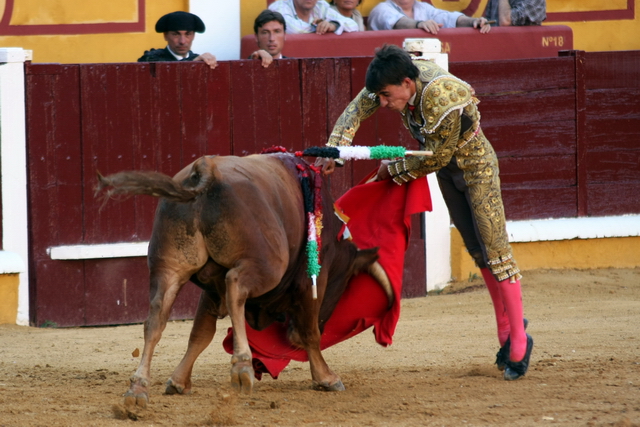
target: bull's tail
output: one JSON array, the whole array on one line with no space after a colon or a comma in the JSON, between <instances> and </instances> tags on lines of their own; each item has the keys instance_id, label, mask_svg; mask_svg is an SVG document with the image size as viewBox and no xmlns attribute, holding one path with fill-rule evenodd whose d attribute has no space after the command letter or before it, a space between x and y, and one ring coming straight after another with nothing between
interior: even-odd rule
<instances>
[{"instance_id":1,"label":"bull's tail","mask_svg":"<svg viewBox=\"0 0 640 427\"><path fill-rule=\"evenodd\" d=\"M106 177L97 172L99 182L95 189L95 197L105 188L109 188L104 194L103 205L110 198L117 195L131 196L134 195L148 195L156 197L160 197L179 202L189 202L196 198L203 190L202 186L188 188L175 181L169 176L161 173L150 171L125 171L106 176Z\"/></svg>"}]
</instances>

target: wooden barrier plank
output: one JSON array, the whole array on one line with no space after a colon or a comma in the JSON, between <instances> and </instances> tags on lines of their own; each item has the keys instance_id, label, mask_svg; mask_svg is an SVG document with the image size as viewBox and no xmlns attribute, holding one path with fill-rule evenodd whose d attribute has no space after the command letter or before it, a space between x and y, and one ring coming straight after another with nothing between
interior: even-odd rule
<instances>
[{"instance_id":1,"label":"wooden barrier plank","mask_svg":"<svg viewBox=\"0 0 640 427\"><path fill-rule=\"evenodd\" d=\"M96 171L107 174L134 169L134 164L128 135L132 132L131 109L121 104L121 99L130 99L131 86L123 81L119 81L117 70L109 64L80 65L82 130L84 166L86 183L94 182L89 176ZM89 184L84 188L85 210L84 217L85 243L99 243L127 241L136 235L135 213L135 203L133 199L110 203L101 210L99 201L93 199L93 190ZM124 85L125 90L121 92L120 84Z\"/></svg>"},{"instance_id":2,"label":"wooden barrier plank","mask_svg":"<svg viewBox=\"0 0 640 427\"><path fill-rule=\"evenodd\" d=\"M34 275L30 277L32 285L30 292L30 325L41 326L46 323L53 323L58 326L62 327L81 326L86 325L85 319L86 309L85 283L83 261L55 261L43 257L35 262Z\"/></svg>"},{"instance_id":3,"label":"wooden barrier plank","mask_svg":"<svg viewBox=\"0 0 640 427\"><path fill-rule=\"evenodd\" d=\"M493 125L491 121L482 119L481 123L484 134L489 139L499 158L510 157L549 155L575 155L575 121L556 121L551 124L547 122L536 122Z\"/></svg>"},{"instance_id":4,"label":"wooden barrier plank","mask_svg":"<svg viewBox=\"0 0 640 427\"><path fill-rule=\"evenodd\" d=\"M499 160L501 184L503 188L544 188L575 187L576 183L576 164L575 155L554 155L552 156L524 157L502 158Z\"/></svg>"},{"instance_id":5,"label":"wooden barrier plank","mask_svg":"<svg viewBox=\"0 0 640 427\"><path fill-rule=\"evenodd\" d=\"M77 262L62 263L51 261L46 251L48 247L63 243L75 243L83 240L82 215L83 211L82 147L80 131L80 114L79 69L76 65L28 64L26 68L27 138L29 175L30 233L33 238L30 243L31 264L30 323L40 325L47 321L54 322L60 326L71 326L82 324L84 317L84 280L82 264Z\"/></svg>"},{"instance_id":6,"label":"wooden barrier plank","mask_svg":"<svg viewBox=\"0 0 640 427\"><path fill-rule=\"evenodd\" d=\"M280 139L282 145L293 150L299 150L307 147L301 137L302 133L302 98L300 80L300 62L297 60L287 59L277 61L278 71L278 81L279 93L277 94L279 101L279 115L278 119Z\"/></svg>"},{"instance_id":7,"label":"wooden barrier plank","mask_svg":"<svg viewBox=\"0 0 640 427\"><path fill-rule=\"evenodd\" d=\"M84 262L86 302L86 316L83 325L108 325L143 322L147 318L149 311L150 290L149 273L146 257L136 257L134 258L118 258L99 260L88 260ZM200 289L188 281L178 295L172 309L170 319L182 319L193 318L199 299Z\"/></svg>"},{"instance_id":8,"label":"wooden barrier plank","mask_svg":"<svg viewBox=\"0 0 640 427\"><path fill-rule=\"evenodd\" d=\"M326 89L328 69L333 65L332 59L308 59L301 62L301 71L300 75L302 91L301 95L302 101L302 123L303 131L302 136L305 146L323 146L330 131L327 128L328 119L327 112L327 106L329 101Z\"/></svg>"},{"instance_id":9,"label":"wooden barrier plank","mask_svg":"<svg viewBox=\"0 0 640 427\"><path fill-rule=\"evenodd\" d=\"M411 223L412 228L408 246L405 256L401 298L412 298L425 296L427 294L426 289L425 241L421 236L422 223L421 222L421 215L417 214L412 216Z\"/></svg>"},{"instance_id":10,"label":"wooden barrier plank","mask_svg":"<svg viewBox=\"0 0 640 427\"><path fill-rule=\"evenodd\" d=\"M637 214L640 210L640 182L623 182L596 184L588 184L589 209L588 216L594 216L621 215L628 214Z\"/></svg>"},{"instance_id":11,"label":"wooden barrier plank","mask_svg":"<svg viewBox=\"0 0 640 427\"><path fill-rule=\"evenodd\" d=\"M640 70L640 50L619 52L621 51L601 52L585 52L585 84L587 90L607 88L620 88L625 89L636 88L640 88L640 80L638 77L638 70Z\"/></svg>"},{"instance_id":12,"label":"wooden barrier plank","mask_svg":"<svg viewBox=\"0 0 640 427\"><path fill-rule=\"evenodd\" d=\"M480 99L479 109L481 114L481 122L484 127L513 124L518 123L527 124L531 122L545 122L549 126L553 126L554 122L575 120L575 92L571 89L554 89L538 92L521 92L514 94L483 95Z\"/></svg>"},{"instance_id":13,"label":"wooden barrier plank","mask_svg":"<svg viewBox=\"0 0 640 427\"><path fill-rule=\"evenodd\" d=\"M549 58L543 60L535 59L465 62L453 62L449 64L449 71L457 77L469 83L475 90L477 95L482 101L487 94L517 94L521 92L527 92L544 91L552 89L573 89L575 85L575 78L573 70L574 63L572 58Z\"/></svg>"},{"instance_id":14,"label":"wooden barrier plank","mask_svg":"<svg viewBox=\"0 0 640 427\"><path fill-rule=\"evenodd\" d=\"M253 112L252 116L255 135L252 145L253 149L249 152L253 154L262 152L263 149L273 146L283 146L289 150L292 150L292 144L296 140L283 141L280 132L280 124L278 119L281 100L280 97L281 90L279 85L283 82L279 77L279 61L267 68L262 67L260 61L254 60L247 61L247 67L253 68L253 95L250 102L253 106Z\"/></svg>"},{"instance_id":15,"label":"wooden barrier plank","mask_svg":"<svg viewBox=\"0 0 640 427\"><path fill-rule=\"evenodd\" d=\"M183 127L182 116L182 105L185 101L182 97L182 84L180 70L184 67L189 67L189 63L152 63L151 95L152 115L150 124L154 137L152 142L155 152L156 165L158 171L172 176L183 168L182 155Z\"/></svg>"},{"instance_id":16,"label":"wooden barrier plank","mask_svg":"<svg viewBox=\"0 0 640 427\"><path fill-rule=\"evenodd\" d=\"M253 89L254 85L253 76L253 61L235 61L231 63L231 87L232 85L231 101L232 133L233 155L242 156L254 153L256 136L254 127L255 107L253 100Z\"/></svg>"},{"instance_id":17,"label":"wooden barrier plank","mask_svg":"<svg viewBox=\"0 0 640 427\"><path fill-rule=\"evenodd\" d=\"M138 96L126 97L119 95L118 108L122 115L114 135L126 146L131 150L125 155L131 156L132 170L156 170L156 165L154 153L154 141L150 137L150 132L148 124L151 120L153 108L151 90L151 77L148 71L148 64L127 63L125 64L114 64L118 88L126 93L134 93ZM133 198L134 208L135 235L130 239L134 241L144 241L150 238L157 199L142 196ZM95 171L88 170L86 178L86 182L97 182L94 177ZM122 122L127 124L122 126Z\"/></svg>"},{"instance_id":18,"label":"wooden barrier plank","mask_svg":"<svg viewBox=\"0 0 640 427\"><path fill-rule=\"evenodd\" d=\"M214 73L210 74L210 78L206 81L206 92L210 100L207 104L208 128L207 144L205 150L201 155L230 155L232 152L232 137L230 109L231 101L230 66L229 62L219 62Z\"/></svg>"},{"instance_id":19,"label":"wooden barrier plank","mask_svg":"<svg viewBox=\"0 0 640 427\"><path fill-rule=\"evenodd\" d=\"M203 155L207 154L209 131L211 124L211 118L208 114L209 110L208 103L218 102L215 97L211 97L207 89L209 80L217 74L216 69L212 70L203 62L190 62L187 66L180 68L181 100L181 149L180 170Z\"/></svg>"},{"instance_id":20,"label":"wooden barrier plank","mask_svg":"<svg viewBox=\"0 0 640 427\"><path fill-rule=\"evenodd\" d=\"M620 182L633 182L640 183L640 149L636 150L619 150L590 152L586 155L585 162L588 184L601 184L608 183L615 185ZM640 197L640 194L635 197Z\"/></svg>"},{"instance_id":21,"label":"wooden barrier plank","mask_svg":"<svg viewBox=\"0 0 640 427\"><path fill-rule=\"evenodd\" d=\"M28 133L28 160L30 172L29 186L31 211L34 216L31 222L32 231L39 237L31 246L35 256L41 257L48 246L62 242L77 242L83 239L82 220L82 168L79 109L79 76L77 66L64 66L57 75L39 75L28 76L27 87L27 115L31 121L42 125L31 126ZM42 215L34 214L42 211Z\"/></svg>"},{"instance_id":22,"label":"wooden barrier plank","mask_svg":"<svg viewBox=\"0 0 640 427\"><path fill-rule=\"evenodd\" d=\"M554 218L577 217L577 197L575 188L546 188L518 189L502 188L502 196L507 220L525 220Z\"/></svg>"},{"instance_id":23,"label":"wooden barrier plank","mask_svg":"<svg viewBox=\"0 0 640 427\"><path fill-rule=\"evenodd\" d=\"M149 311L149 275L145 257L137 257L132 259L124 258L103 259L99 261L91 260L85 261L86 289L86 312L85 325L110 325L122 323L136 323L144 321Z\"/></svg>"}]
</instances>

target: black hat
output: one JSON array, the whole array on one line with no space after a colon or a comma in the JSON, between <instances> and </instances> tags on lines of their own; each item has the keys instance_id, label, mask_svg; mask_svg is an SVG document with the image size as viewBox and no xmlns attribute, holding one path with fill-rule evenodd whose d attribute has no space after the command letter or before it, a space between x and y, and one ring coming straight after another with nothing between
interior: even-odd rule
<instances>
[{"instance_id":1,"label":"black hat","mask_svg":"<svg viewBox=\"0 0 640 427\"><path fill-rule=\"evenodd\" d=\"M188 12L176 11L162 16L157 22L155 28L156 32L161 33L172 31L194 31L198 33L205 33L205 26L202 20L197 16Z\"/></svg>"}]
</instances>

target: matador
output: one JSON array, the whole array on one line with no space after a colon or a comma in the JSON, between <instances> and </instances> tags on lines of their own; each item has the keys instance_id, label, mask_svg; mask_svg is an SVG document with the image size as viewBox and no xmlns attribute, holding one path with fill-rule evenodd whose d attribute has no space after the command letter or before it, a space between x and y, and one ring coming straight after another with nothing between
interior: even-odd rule
<instances>
[{"instance_id":1,"label":"matador","mask_svg":"<svg viewBox=\"0 0 640 427\"><path fill-rule=\"evenodd\" d=\"M520 280L521 274L512 253L506 230L504 208L501 196L498 161L495 151L481 130L477 99L472 87L443 69L431 61L413 58L398 46L388 45L378 50L367 71L365 88L352 100L336 122L327 145L332 146L350 145L362 121L369 117L381 106L400 113L403 123L420 145L420 149L432 151L432 156L414 156L382 163L377 179L391 178L400 185L435 172L453 223L460 233L467 249L480 269L494 305L500 347L495 361L506 380L513 380L525 375L534 341L525 331L527 322L523 315ZM322 159L317 162L322 165L326 174L334 171L333 161Z\"/></svg>"}]
</instances>

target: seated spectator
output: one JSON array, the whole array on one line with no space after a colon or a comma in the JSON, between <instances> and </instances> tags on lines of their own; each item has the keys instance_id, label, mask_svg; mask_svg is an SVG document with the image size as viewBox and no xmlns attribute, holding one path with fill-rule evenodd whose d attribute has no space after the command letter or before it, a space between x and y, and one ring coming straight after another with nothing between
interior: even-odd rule
<instances>
[{"instance_id":1,"label":"seated spectator","mask_svg":"<svg viewBox=\"0 0 640 427\"><path fill-rule=\"evenodd\" d=\"M263 67L268 67L273 61L273 59L280 59L285 58L281 52L284 46L286 29L286 23L283 16L280 13L267 9L259 14L254 22L254 31L258 49L250 55L249 59L261 59Z\"/></svg>"},{"instance_id":2,"label":"seated spectator","mask_svg":"<svg viewBox=\"0 0 640 427\"><path fill-rule=\"evenodd\" d=\"M366 31L365 27L363 17L359 10L355 9L363 0L330 0L331 8L336 10L342 15L348 18L352 19L357 23L359 31Z\"/></svg>"},{"instance_id":3,"label":"seated spectator","mask_svg":"<svg viewBox=\"0 0 640 427\"><path fill-rule=\"evenodd\" d=\"M486 19L495 21L501 26L517 26L540 25L546 18L546 0L489 0L486 7L484 15Z\"/></svg>"},{"instance_id":4,"label":"seated spectator","mask_svg":"<svg viewBox=\"0 0 640 427\"><path fill-rule=\"evenodd\" d=\"M488 33L491 28L486 18L473 18L465 15L460 12L451 12L439 9L427 3L414 0L387 0L374 7L368 18L368 27L372 30L407 29L420 28L431 34L437 34L440 28L471 27L479 29L481 33Z\"/></svg>"},{"instance_id":5,"label":"seated spectator","mask_svg":"<svg viewBox=\"0 0 640 427\"><path fill-rule=\"evenodd\" d=\"M191 51L191 46L195 36L195 32L204 33L205 26L202 20L197 16L187 12L178 11L162 16L157 22L155 28L156 32L160 33L164 33L164 38L168 45L163 49L152 49L144 52L143 56L138 59L138 62L181 61L203 61L212 69L217 66L217 61L214 55L207 53L199 55Z\"/></svg>"},{"instance_id":6,"label":"seated spectator","mask_svg":"<svg viewBox=\"0 0 640 427\"><path fill-rule=\"evenodd\" d=\"M276 11L282 14L286 21L287 33L291 34L310 33L324 34L333 32L338 35L345 31L348 32L358 31L358 25L351 19L343 16L335 10L331 9L328 3L324 0L277 0L268 6L270 10Z\"/></svg>"}]
</instances>

